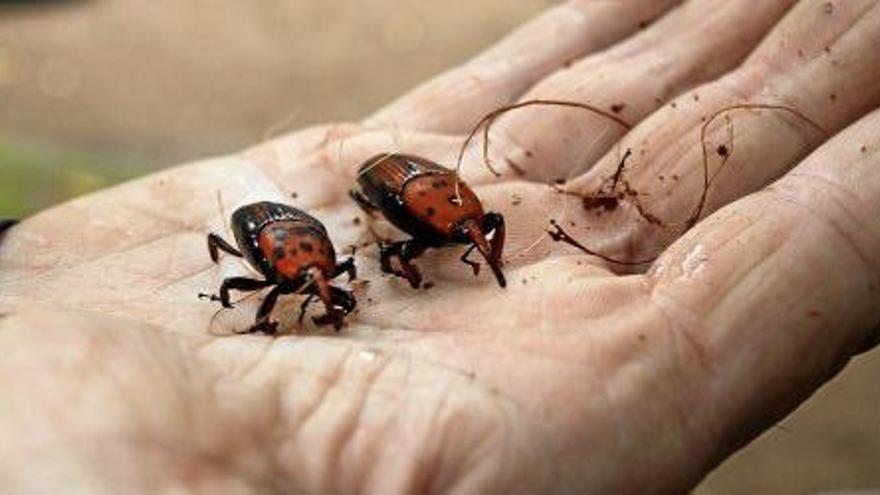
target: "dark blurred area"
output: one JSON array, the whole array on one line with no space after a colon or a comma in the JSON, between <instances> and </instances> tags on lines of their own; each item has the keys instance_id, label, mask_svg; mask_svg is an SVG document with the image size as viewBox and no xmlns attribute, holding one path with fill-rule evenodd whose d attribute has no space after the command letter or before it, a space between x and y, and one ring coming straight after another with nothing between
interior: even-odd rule
<instances>
[{"instance_id":1,"label":"dark blurred area","mask_svg":"<svg viewBox=\"0 0 880 495\"><path fill-rule=\"evenodd\" d=\"M460 62L550 4L549 0L499 0L430 2L391 0L293 0L254 2L191 0L183 2L148 2L129 0L0 1L0 216L22 216L65 198L86 192L159 167L213 154L233 151L257 142L268 133L321 122L359 118L437 72Z\"/></svg>"},{"instance_id":2,"label":"dark blurred area","mask_svg":"<svg viewBox=\"0 0 880 495\"><path fill-rule=\"evenodd\" d=\"M248 2L233 0L188 0L177 2L108 0L0 1L0 217L21 217L58 202L163 167L210 155L238 150L273 134L320 122L359 119L434 74L461 62L554 2L547 0L448 0L440 3L415 0L287 0ZM876 352L856 362L801 409L722 466L695 491L699 495L837 493L880 486L880 389L880 361Z\"/></svg>"}]
</instances>

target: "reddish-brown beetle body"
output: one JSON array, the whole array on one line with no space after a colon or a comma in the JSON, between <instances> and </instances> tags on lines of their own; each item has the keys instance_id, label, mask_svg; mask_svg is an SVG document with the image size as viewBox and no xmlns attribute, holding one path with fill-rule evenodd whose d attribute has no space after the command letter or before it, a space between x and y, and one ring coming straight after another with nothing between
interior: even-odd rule
<instances>
[{"instance_id":1,"label":"reddish-brown beetle body","mask_svg":"<svg viewBox=\"0 0 880 495\"><path fill-rule=\"evenodd\" d=\"M486 213L479 199L470 187L459 179L454 171L420 157L401 154L383 154L370 159L360 167L357 181L358 189L351 192L352 197L368 211L379 211L395 226L411 235L414 239L381 246L382 270L396 274L407 279L414 288L420 285L421 277L410 261L423 253L425 249L458 244L472 245L461 258L477 272L480 265L466 258L474 247L483 255L502 287L507 284L500 269L504 238L504 220L500 214L492 212ZM397 258L402 270L395 270L391 264L391 258ZM491 242L486 237L492 233Z\"/></svg>"},{"instance_id":2,"label":"reddish-brown beetle body","mask_svg":"<svg viewBox=\"0 0 880 495\"><path fill-rule=\"evenodd\" d=\"M332 324L337 329L341 327L343 317L354 309L356 301L349 292L329 285L329 280L347 272L350 280L355 278L356 273L352 258L337 264L335 251L324 227L317 219L298 209L280 203L260 202L241 207L234 212L231 219L231 226L239 249L233 247L216 234L208 234L208 248L213 262L218 260L220 250L243 258L264 276L265 280L236 277L225 279L220 289L220 295L209 297L221 302L224 307L232 307L229 298L229 290L250 291L273 286L258 311L255 325L249 330L274 333L277 323L269 321L269 316L279 295L301 293L309 295L301 307L303 311L314 296L320 298L327 310L326 315L314 319L318 324Z\"/></svg>"}]
</instances>

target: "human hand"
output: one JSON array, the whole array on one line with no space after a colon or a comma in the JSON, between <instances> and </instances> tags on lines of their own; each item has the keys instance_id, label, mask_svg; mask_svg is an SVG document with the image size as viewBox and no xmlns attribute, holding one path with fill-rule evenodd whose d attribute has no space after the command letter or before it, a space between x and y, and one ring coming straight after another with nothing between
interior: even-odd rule
<instances>
[{"instance_id":1,"label":"human hand","mask_svg":"<svg viewBox=\"0 0 880 495\"><path fill-rule=\"evenodd\" d=\"M821 2L691 1L638 33L638 23L673 8L674 0L622 3L571 2L552 10L477 59L402 98L363 123L320 127L285 136L237 155L180 167L50 209L9 230L0 247L0 338L5 355L0 361L0 483L10 491L150 492L177 487L198 492L319 492L633 493L686 491L717 463L799 403L858 352L872 345L878 314L880 175L880 113L861 118L880 103L880 83L875 74L880 8L869 1L838 2L829 13ZM520 98L576 99L606 108L624 103L619 115L638 126L621 140L617 126L579 110L536 108L508 114L493 129L492 159L505 170L500 180L482 168L478 151L468 153L462 173L488 207L504 213L508 227L505 270L510 284L502 291L486 269L475 280L454 249L431 251L416 262L435 288L420 292L379 273L375 247L358 250L359 309L340 334L295 325L297 302L288 300L275 311L291 336L228 336L252 317L257 297L213 318L218 308L195 297L215 290L224 276L247 273L240 261L226 257L212 265L203 242L208 231L224 232L225 216L239 205L258 200L284 201L307 210L325 222L337 249L371 239L347 195L357 165L377 152L404 151L452 165L464 135L483 113ZM811 117L836 136L830 140L792 117L771 112L735 112L708 133L711 148L734 141L729 160L710 192L705 213L721 209L683 235L681 228L703 191L700 119L739 101L786 103ZM600 216L544 184L558 177L571 178L566 186L589 192L613 172L622 149L634 150L625 177L646 207L669 226L649 225L628 204ZM647 272L620 277L617 267L552 242L544 232L551 217L594 250L628 261L663 252ZM522 177L504 163L506 157L524 171Z\"/></svg>"}]
</instances>

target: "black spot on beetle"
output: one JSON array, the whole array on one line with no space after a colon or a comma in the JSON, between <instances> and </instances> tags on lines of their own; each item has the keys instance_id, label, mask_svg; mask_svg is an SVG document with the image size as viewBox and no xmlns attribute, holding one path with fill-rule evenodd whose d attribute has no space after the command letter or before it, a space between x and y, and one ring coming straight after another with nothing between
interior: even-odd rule
<instances>
[{"instance_id":1,"label":"black spot on beetle","mask_svg":"<svg viewBox=\"0 0 880 495\"><path fill-rule=\"evenodd\" d=\"M449 184L444 180L433 180L431 184L432 187L438 189L446 186Z\"/></svg>"},{"instance_id":2,"label":"black spot on beetle","mask_svg":"<svg viewBox=\"0 0 880 495\"><path fill-rule=\"evenodd\" d=\"M300 242L299 246L304 252L309 253L313 252L313 246L311 243L303 241L304 242Z\"/></svg>"},{"instance_id":3,"label":"black spot on beetle","mask_svg":"<svg viewBox=\"0 0 880 495\"><path fill-rule=\"evenodd\" d=\"M436 213L436 209L433 207L429 206L426 210L426 214L430 217L435 215Z\"/></svg>"},{"instance_id":4,"label":"black spot on beetle","mask_svg":"<svg viewBox=\"0 0 880 495\"><path fill-rule=\"evenodd\" d=\"M286 252L283 246L276 246L273 251L274 257L277 259L285 258Z\"/></svg>"},{"instance_id":5,"label":"black spot on beetle","mask_svg":"<svg viewBox=\"0 0 880 495\"><path fill-rule=\"evenodd\" d=\"M297 256L298 252L298 251L295 247L291 247L288 251L288 254L292 257L293 257Z\"/></svg>"}]
</instances>

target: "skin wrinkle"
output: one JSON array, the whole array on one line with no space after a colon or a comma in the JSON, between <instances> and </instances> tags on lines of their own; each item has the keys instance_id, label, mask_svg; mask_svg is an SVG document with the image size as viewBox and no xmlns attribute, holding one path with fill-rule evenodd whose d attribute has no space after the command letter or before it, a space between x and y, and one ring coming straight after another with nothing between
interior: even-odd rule
<instances>
[{"instance_id":1,"label":"skin wrinkle","mask_svg":"<svg viewBox=\"0 0 880 495\"><path fill-rule=\"evenodd\" d=\"M311 406L303 408L295 425L296 429L291 435L292 439L300 436L302 432L309 424L316 412L325 402L328 394L340 381L343 375L343 369L347 360L354 351L354 345L350 345L339 358L336 365L327 377L325 373L319 373L315 375L321 382L325 384L322 388L321 392Z\"/></svg>"},{"instance_id":2,"label":"skin wrinkle","mask_svg":"<svg viewBox=\"0 0 880 495\"><path fill-rule=\"evenodd\" d=\"M875 285L880 284L880 263L874 262L871 257L839 221L835 221L827 215L823 215L810 204L791 192L788 188L795 188L797 185L777 184L767 188L766 192L782 203L794 207L801 212L807 214L810 220L816 220L831 228L858 257L867 270L873 274L873 281ZM857 220L858 216L853 214L853 209L846 207L846 201L840 198L847 198L851 201L858 202L858 197L841 186L814 174L802 172L798 172L792 177L805 179L827 194L838 207L836 214L844 213L858 225L871 225ZM840 191L848 195L842 196L835 191ZM861 211L870 211L868 208ZM872 229L866 229L867 233Z\"/></svg>"},{"instance_id":3,"label":"skin wrinkle","mask_svg":"<svg viewBox=\"0 0 880 495\"><path fill-rule=\"evenodd\" d=\"M392 357L375 355L373 359L380 361L380 365L369 369L366 374L361 373L357 381L358 392L354 407L355 413L349 422L349 426L341 430L338 436L342 439L335 443L336 447L331 454L331 460L329 464L338 466L341 470L345 468L345 453L354 449L352 443L356 433L363 425L363 414L368 399L376 394L371 394L374 387L391 363ZM354 469L357 473L354 488L358 486L370 469L364 467L365 459L363 459L358 469ZM345 356L350 365L353 360L351 356L356 355L352 353ZM369 351L361 349L358 354ZM360 457L356 451L353 458Z\"/></svg>"},{"instance_id":4,"label":"skin wrinkle","mask_svg":"<svg viewBox=\"0 0 880 495\"><path fill-rule=\"evenodd\" d=\"M419 467L411 477L406 491L410 493L445 493L435 486L438 481L435 473L440 470L431 471L432 462L446 464L444 460L450 436L446 435L440 435L441 439L446 439L439 442L439 448L427 455L423 454L423 462L418 463ZM441 400L434 408L435 412L425 430L425 436L430 437L432 432L438 430L439 420L448 404L452 386L450 379L443 384L443 389L437 392ZM453 467L448 469L454 474L457 469ZM455 479L450 473L446 474Z\"/></svg>"},{"instance_id":5,"label":"skin wrinkle","mask_svg":"<svg viewBox=\"0 0 880 495\"><path fill-rule=\"evenodd\" d=\"M123 434L124 443L156 447L160 452L177 451L180 457L190 458L193 463L219 466L224 473L239 473L238 477L254 481L258 479L257 475L249 471L238 462L226 455L215 454L209 447L198 441L194 449L182 448L177 442L166 442L155 432L146 431L142 433ZM177 358L182 358L181 348L176 339L160 337L149 339L145 342L151 351L138 352L142 359L146 358L160 365L152 369L163 374L173 371L165 364L171 361L169 351L173 352ZM181 374L184 385L175 388L175 397L179 399L178 403L183 405L184 416L182 420L188 431L198 431L199 416L203 416L191 407L192 402L185 400L192 395L187 390L193 389L195 385L192 367L185 365L176 369L175 375ZM125 381L116 381L114 388L118 392L114 395L128 404L126 409L136 412L141 398L138 391L129 387ZM174 383L178 380L153 380L164 383ZM103 442L109 441L111 437L103 436ZM186 363L186 359L176 359L177 362ZM215 419L216 414L207 414ZM109 341L115 344L115 338ZM145 425L151 422L145 419ZM115 376L111 373L105 376ZM162 343L161 349L157 346Z\"/></svg>"},{"instance_id":6,"label":"skin wrinkle","mask_svg":"<svg viewBox=\"0 0 880 495\"><path fill-rule=\"evenodd\" d=\"M807 2L800 2L785 16L771 33L756 49L742 66L747 67L753 65L763 65L771 72L783 73L788 72L792 65L802 66L802 61L793 56L795 52L788 48L787 38L797 35L815 35L815 31L808 33L802 29L807 26L814 26L815 17L826 18L825 14L819 13L820 5ZM852 16L843 27L835 32L829 42L823 44L829 47L834 45L856 25L861 18L874 8L874 4L870 2L864 2L858 13ZM818 45L812 47L811 60L822 59L825 53L823 47ZM805 5L817 11L810 20L800 12L807 12ZM809 39L812 45L819 39L813 37ZM786 57L779 57L785 53ZM805 18L800 23L801 17ZM829 22L836 22L829 19Z\"/></svg>"}]
</instances>

